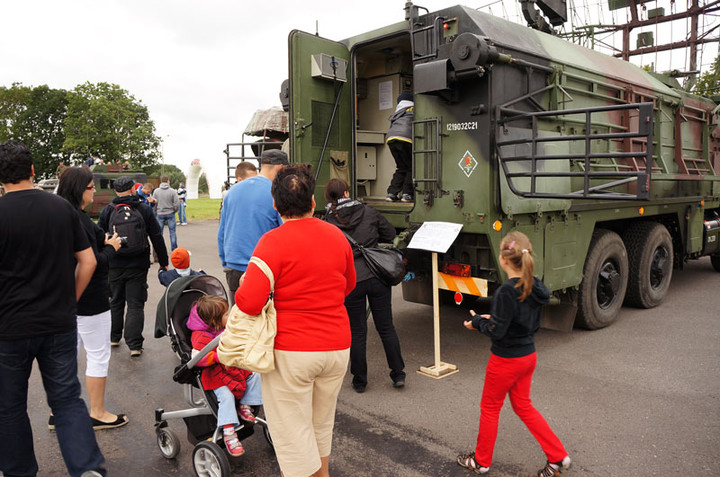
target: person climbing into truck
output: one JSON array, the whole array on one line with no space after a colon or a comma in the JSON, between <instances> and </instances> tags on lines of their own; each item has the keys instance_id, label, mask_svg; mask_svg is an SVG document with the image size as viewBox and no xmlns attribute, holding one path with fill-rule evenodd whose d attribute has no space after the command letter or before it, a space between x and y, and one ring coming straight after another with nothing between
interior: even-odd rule
<instances>
[{"instance_id":1,"label":"person climbing into truck","mask_svg":"<svg viewBox=\"0 0 720 477\"><path fill-rule=\"evenodd\" d=\"M403 202L412 202L414 195L412 176L412 126L414 118L414 105L412 93L400 93L397 99L397 106L395 111L389 118L391 124L386 137L386 142L392 154L396 164L396 168L387 191L386 201L393 202L399 199Z\"/></svg>"},{"instance_id":2,"label":"person climbing into truck","mask_svg":"<svg viewBox=\"0 0 720 477\"><path fill-rule=\"evenodd\" d=\"M479 474L487 473L490 469L498 429L499 415L508 392L513 409L541 446L547 458L546 466L537 472L538 477L550 477L558 475L570 466L571 460L563 445L540 413L532 404L530 393L533 374L537 361L534 340L534 336L539 329L543 306L549 303L549 290L537 277L533 277L534 265L532 248L529 238L520 232L514 231L507 234L501 241L498 261L508 278L493 295L490 314L478 315L471 309L472 319L463 322L468 330L476 330L492 339L491 353L487 366L480 408L481 414L475 452L457 456L457 464Z\"/></svg>"}]
</instances>

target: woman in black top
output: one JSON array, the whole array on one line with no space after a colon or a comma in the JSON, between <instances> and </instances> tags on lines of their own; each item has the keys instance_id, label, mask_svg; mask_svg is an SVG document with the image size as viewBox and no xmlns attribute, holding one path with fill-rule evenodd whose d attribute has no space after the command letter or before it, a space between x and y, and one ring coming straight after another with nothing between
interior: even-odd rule
<instances>
[{"instance_id":1,"label":"woman in black top","mask_svg":"<svg viewBox=\"0 0 720 477\"><path fill-rule=\"evenodd\" d=\"M366 298L369 303L376 328L381 338L394 387L399 388L404 386L406 376L398 337L393 324L391 302L391 287L374 276L359 253L354 250L355 265L357 280L356 288L346 297L345 304L350 320L352 337L350 357L353 389L359 393L364 392L367 385L367 372L366 349L367 329ZM356 200L350 199L348 183L340 179L332 179L326 184L325 197L328 203L325 219L338 227L362 246L373 247L377 246L378 241L389 242L395 238L395 229L380 213Z\"/></svg>"},{"instance_id":2,"label":"woman in black top","mask_svg":"<svg viewBox=\"0 0 720 477\"><path fill-rule=\"evenodd\" d=\"M101 228L96 225L82 210L94 201L95 186L92 172L86 167L72 167L67 169L60 175L57 194L64 198L76 208L82 224L96 257L97 265L91 280L77 304L78 338L78 350L81 344L85 347L87 359L86 372L86 385L90 401L90 414L93 426L96 430L124 426L127 422L127 417L123 414L112 414L105 409L105 392L110 352L110 332L111 320L108 291L108 282L109 260L121 246L120 238L115 234L111 237L107 237ZM52 415L48 427L54 428Z\"/></svg>"}]
</instances>

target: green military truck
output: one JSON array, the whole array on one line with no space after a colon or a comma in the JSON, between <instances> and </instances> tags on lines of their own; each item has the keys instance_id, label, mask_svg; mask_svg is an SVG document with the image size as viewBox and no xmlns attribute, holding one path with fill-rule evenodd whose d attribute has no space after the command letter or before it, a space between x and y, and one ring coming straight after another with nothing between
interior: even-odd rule
<instances>
[{"instance_id":1,"label":"green military truck","mask_svg":"<svg viewBox=\"0 0 720 477\"><path fill-rule=\"evenodd\" d=\"M629 63L472 9L459 6L425 14L408 2L405 21L338 42L294 30L289 35L290 160L313 163L318 176L317 203L323 205L323 186L330 177L344 177L352 186L355 197L380 210L398 228L405 243L423 221L463 223L463 231L440 260L442 272L472 277L486 284L490 293L504 280L497 258L500 240L509 230L520 230L533 240L537 273L553 293L552 306L546 307L544 326L566 329L573 324L594 330L614 322L623 303L648 308L659 305L669 290L673 270L688 260L710 255L713 268L720 272L720 144L715 102L685 92L673 78L644 71ZM413 158L414 203L387 203L384 199L395 165L384 139L398 93L413 92L415 104ZM403 284L404 299L425 302L431 297L430 253L407 249L408 267L417 277Z\"/></svg>"},{"instance_id":2,"label":"green military truck","mask_svg":"<svg viewBox=\"0 0 720 477\"><path fill-rule=\"evenodd\" d=\"M95 218L99 217L100 212L117 196L114 189L114 181L120 177L130 177L137 183L145 183L149 182L147 175L140 171L113 169L109 170L101 168L99 171L97 167L93 171L94 182L96 189L93 203L88 207L87 212L91 217Z\"/></svg>"}]
</instances>

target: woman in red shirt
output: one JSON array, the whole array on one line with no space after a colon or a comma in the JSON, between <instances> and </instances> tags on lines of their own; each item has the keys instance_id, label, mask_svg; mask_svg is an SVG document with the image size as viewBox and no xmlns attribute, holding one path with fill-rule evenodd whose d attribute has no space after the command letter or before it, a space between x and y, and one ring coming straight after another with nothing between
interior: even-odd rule
<instances>
[{"instance_id":1,"label":"woman in red shirt","mask_svg":"<svg viewBox=\"0 0 720 477\"><path fill-rule=\"evenodd\" d=\"M285 477L328 476L328 466L337 399L348 364L351 336L348 316L343 301L355 286L355 271L352 251L343 233L334 226L312 216L315 206L314 194L315 182L308 164L299 164L281 169L272 184L272 196L284 225L265 233L252 254L262 259L271 269L275 278L274 304L277 314L277 334L275 340L275 370L262 375L263 401L268 424L281 470ZM235 303L243 312L254 315L261 311L270 292L270 284L266 276L255 264L251 262L235 295Z\"/></svg>"}]
</instances>

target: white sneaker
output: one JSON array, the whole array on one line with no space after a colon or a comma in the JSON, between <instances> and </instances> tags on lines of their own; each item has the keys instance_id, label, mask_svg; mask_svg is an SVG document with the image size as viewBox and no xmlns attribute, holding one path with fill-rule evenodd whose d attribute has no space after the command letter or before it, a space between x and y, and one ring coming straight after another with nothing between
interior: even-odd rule
<instances>
[{"instance_id":1,"label":"white sneaker","mask_svg":"<svg viewBox=\"0 0 720 477\"><path fill-rule=\"evenodd\" d=\"M543 469L539 470L537 474L538 477L554 477L560 475L561 473L569 468L571 464L571 460L569 456L566 456L562 461L554 463L548 461Z\"/></svg>"}]
</instances>

